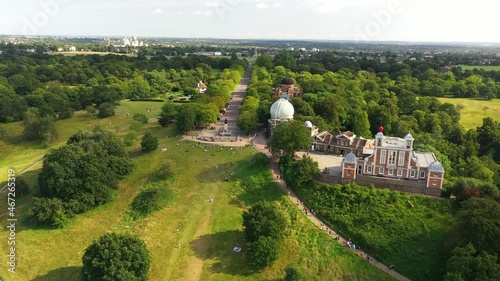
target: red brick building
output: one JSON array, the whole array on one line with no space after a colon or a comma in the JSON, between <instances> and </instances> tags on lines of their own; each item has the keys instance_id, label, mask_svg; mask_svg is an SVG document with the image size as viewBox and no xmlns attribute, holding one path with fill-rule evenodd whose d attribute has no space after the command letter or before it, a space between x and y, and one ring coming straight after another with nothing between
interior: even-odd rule
<instances>
[{"instance_id":1,"label":"red brick building","mask_svg":"<svg viewBox=\"0 0 500 281\"><path fill-rule=\"evenodd\" d=\"M397 179L415 181L420 181L426 188L441 189L445 171L433 153L429 152L421 152L413 151L413 145L414 139L410 133L404 139L395 137L385 137L382 128L375 137L375 144L372 154L362 159L358 159L353 151L349 152L344 159L342 165L342 178L355 180L357 176L373 176L391 179ZM352 175L353 169L353 165L355 173Z\"/></svg>"}]
</instances>

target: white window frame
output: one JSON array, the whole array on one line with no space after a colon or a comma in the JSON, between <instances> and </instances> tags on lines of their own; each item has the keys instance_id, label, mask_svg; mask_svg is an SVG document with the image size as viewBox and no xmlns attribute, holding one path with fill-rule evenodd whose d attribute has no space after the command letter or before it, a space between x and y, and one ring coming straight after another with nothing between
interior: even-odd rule
<instances>
[{"instance_id":1,"label":"white window frame","mask_svg":"<svg viewBox=\"0 0 500 281\"><path fill-rule=\"evenodd\" d=\"M351 176L351 170L347 170L347 176Z\"/></svg>"},{"instance_id":2,"label":"white window frame","mask_svg":"<svg viewBox=\"0 0 500 281\"><path fill-rule=\"evenodd\" d=\"M400 151L399 154L399 163L398 161L399 166L404 166L405 153L404 151Z\"/></svg>"},{"instance_id":3,"label":"white window frame","mask_svg":"<svg viewBox=\"0 0 500 281\"><path fill-rule=\"evenodd\" d=\"M393 176L394 174L394 169L390 168L388 170L388 174L389 176Z\"/></svg>"},{"instance_id":4,"label":"white window frame","mask_svg":"<svg viewBox=\"0 0 500 281\"><path fill-rule=\"evenodd\" d=\"M379 174L382 174L383 175L385 171L384 167L380 167L379 170Z\"/></svg>"},{"instance_id":5,"label":"white window frame","mask_svg":"<svg viewBox=\"0 0 500 281\"><path fill-rule=\"evenodd\" d=\"M411 170L410 172L410 176L411 178L415 178L416 176L416 171L415 170Z\"/></svg>"},{"instance_id":6,"label":"white window frame","mask_svg":"<svg viewBox=\"0 0 500 281\"><path fill-rule=\"evenodd\" d=\"M398 177L402 177L403 173L403 170L402 169L398 169L397 171L397 175Z\"/></svg>"},{"instance_id":7,"label":"white window frame","mask_svg":"<svg viewBox=\"0 0 500 281\"><path fill-rule=\"evenodd\" d=\"M397 151L389 151L389 155L388 164L391 165L396 165L396 163Z\"/></svg>"},{"instance_id":8,"label":"white window frame","mask_svg":"<svg viewBox=\"0 0 500 281\"><path fill-rule=\"evenodd\" d=\"M423 170L421 173L420 171L420 178L423 179L425 178L426 174Z\"/></svg>"},{"instance_id":9,"label":"white window frame","mask_svg":"<svg viewBox=\"0 0 500 281\"><path fill-rule=\"evenodd\" d=\"M372 171L372 166L367 166L367 173L370 173L371 175Z\"/></svg>"},{"instance_id":10,"label":"white window frame","mask_svg":"<svg viewBox=\"0 0 500 281\"><path fill-rule=\"evenodd\" d=\"M386 155L387 157L386 152L386 150L381 150L381 153L380 164L385 164L386 162Z\"/></svg>"},{"instance_id":11,"label":"white window frame","mask_svg":"<svg viewBox=\"0 0 500 281\"><path fill-rule=\"evenodd\" d=\"M437 180L433 180L432 185L437 185Z\"/></svg>"}]
</instances>

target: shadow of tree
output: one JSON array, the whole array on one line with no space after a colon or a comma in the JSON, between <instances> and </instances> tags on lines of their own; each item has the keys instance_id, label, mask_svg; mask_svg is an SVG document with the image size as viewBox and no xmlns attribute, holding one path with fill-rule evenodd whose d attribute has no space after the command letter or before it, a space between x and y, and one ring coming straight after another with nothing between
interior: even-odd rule
<instances>
[{"instance_id":1,"label":"shadow of tree","mask_svg":"<svg viewBox=\"0 0 500 281\"><path fill-rule=\"evenodd\" d=\"M190 245L197 257L203 260L213 260L211 271L215 273L222 273L234 275L248 276L256 272L249 264L245 254L244 235L243 231L235 230L228 231L204 235L191 242ZM238 253L233 251L234 247L239 247L243 249Z\"/></svg>"},{"instance_id":2,"label":"shadow of tree","mask_svg":"<svg viewBox=\"0 0 500 281\"><path fill-rule=\"evenodd\" d=\"M68 267L64 267L53 270L42 276L38 276L31 280L32 281L77 281L81 280L81 271L82 267L76 266L72 266Z\"/></svg>"}]
</instances>

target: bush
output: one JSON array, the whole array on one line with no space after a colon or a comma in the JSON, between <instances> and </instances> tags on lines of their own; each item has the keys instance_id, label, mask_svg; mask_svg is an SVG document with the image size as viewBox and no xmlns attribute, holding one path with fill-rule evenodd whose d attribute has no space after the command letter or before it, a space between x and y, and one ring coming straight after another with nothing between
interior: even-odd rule
<instances>
[{"instance_id":1,"label":"bush","mask_svg":"<svg viewBox=\"0 0 500 281\"><path fill-rule=\"evenodd\" d=\"M279 242L272 237L268 236L261 236L254 242L249 244L249 255L252 262L255 266L260 268L263 267L270 266L277 260L279 252Z\"/></svg>"},{"instance_id":2,"label":"bush","mask_svg":"<svg viewBox=\"0 0 500 281\"><path fill-rule=\"evenodd\" d=\"M82 277L82 281L112 280L127 280L142 281L148 280L148 274L151 258L144 242L138 238L129 234L119 234L111 233L103 236L97 241L95 241L86 249L83 258Z\"/></svg>"},{"instance_id":3,"label":"bush","mask_svg":"<svg viewBox=\"0 0 500 281\"><path fill-rule=\"evenodd\" d=\"M137 134L137 132L132 130L130 130L124 137L123 142L125 146L130 147L134 144Z\"/></svg>"},{"instance_id":4,"label":"bush","mask_svg":"<svg viewBox=\"0 0 500 281\"><path fill-rule=\"evenodd\" d=\"M28 221L36 225L43 225L61 228L65 226L69 223L69 219L66 213L66 208L62 200L57 198L34 198L33 207L29 210L27 215Z\"/></svg>"},{"instance_id":5,"label":"bush","mask_svg":"<svg viewBox=\"0 0 500 281\"><path fill-rule=\"evenodd\" d=\"M158 138L154 136L151 132L146 132L146 133L142 139L141 143L142 151L146 152L150 152L156 150L158 147Z\"/></svg>"},{"instance_id":6,"label":"bush","mask_svg":"<svg viewBox=\"0 0 500 281\"><path fill-rule=\"evenodd\" d=\"M293 267L289 267L285 269L286 276L285 274L285 276L284 281L298 281L303 280L302 274L301 273L297 268Z\"/></svg>"},{"instance_id":7,"label":"bush","mask_svg":"<svg viewBox=\"0 0 500 281\"><path fill-rule=\"evenodd\" d=\"M98 117L103 118L105 118L113 116L115 113L115 109L114 104L109 102L104 102L106 103L102 103L99 107Z\"/></svg>"},{"instance_id":8,"label":"bush","mask_svg":"<svg viewBox=\"0 0 500 281\"><path fill-rule=\"evenodd\" d=\"M263 153L257 153L251 160L251 167L254 168L264 168L269 166L269 160L267 156Z\"/></svg>"},{"instance_id":9,"label":"bush","mask_svg":"<svg viewBox=\"0 0 500 281\"><path fill-rule=\"evenodd\" d=\"M30 193L30 188L28 184L24 179L23 177L18 177L16 180L16 195L20 196L19 197L27 195Z\"/></svg>"},{"instance_id":10,"label":"bush","mask_svg":"<svg viewBox=\"0 0 500 281\"><path fill-rule=\"evenodd\" d=\"M148 122L148 118L145 114L141 113L136 113L133 115L133 119L138 121L142 124L147 124Z\"/></svg>"},{"instance_id":11,"label":"bush","mask_svg":"<svg viewBox=\"0 0 500 281\"><path fill-rule=\"evenodd\" d=\"M131 204L132 217L137 218L144 217L154 212L158 211L162 209L173 201L174 194L169 188L165 186L161 186L157 185L147 190L143 191L135 198Z\"/></svg>"}]
</instances>

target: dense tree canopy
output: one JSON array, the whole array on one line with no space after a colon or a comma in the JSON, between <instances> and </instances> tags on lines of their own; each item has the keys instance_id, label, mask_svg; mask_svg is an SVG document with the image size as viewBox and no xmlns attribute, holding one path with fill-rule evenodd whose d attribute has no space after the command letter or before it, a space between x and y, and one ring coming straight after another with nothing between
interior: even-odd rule
<instances>
[{"instance_id":1,"label":"dense tree canopy","mask_svg":"<svg viewBox=\"0 0 500 281\"><path fill-rule=\"evenodd\" d=\"M148 280L148 273L150 266L151 258L144 242L138 238L129 234L122 234L110 233L103 236L98 240L93 242L85 251L83 258L82 276L82 280L87 281L105 280L114 281L128 280L143 281Z\"/></svg>"},{"instance_id":2,"label":"dense tree canopy","mask_svg":"<svg viewBox=\"0 0 500 281\"><path fill-rule=\"evenodd\" d=\"M301 122L295 121L289 122L284 122L277 125L273 132L268 144L270 148L272 153L276 155L282 152L288 156L292 156L297 151L303 149L307 149L310 145L310 139L311 135L307 128Z\"/></svg>"}]
</instances>

